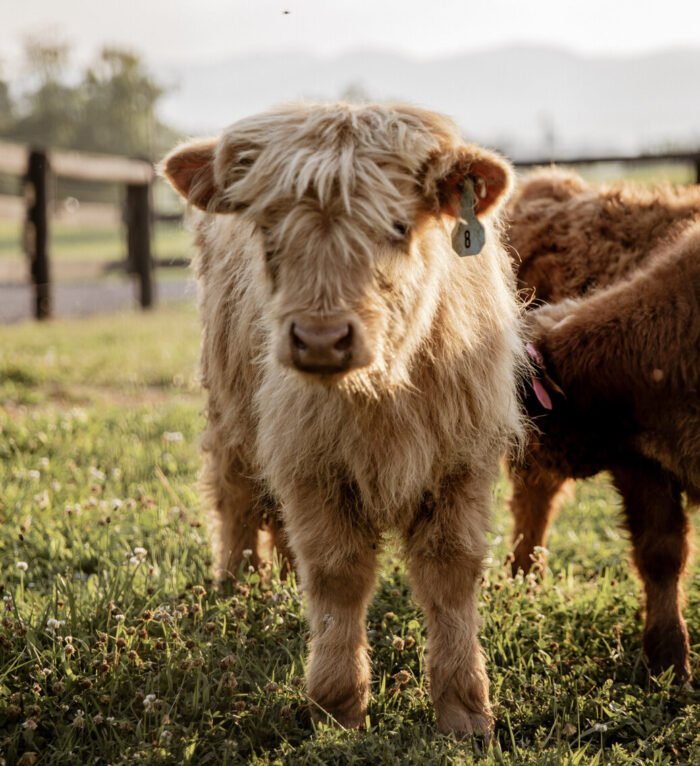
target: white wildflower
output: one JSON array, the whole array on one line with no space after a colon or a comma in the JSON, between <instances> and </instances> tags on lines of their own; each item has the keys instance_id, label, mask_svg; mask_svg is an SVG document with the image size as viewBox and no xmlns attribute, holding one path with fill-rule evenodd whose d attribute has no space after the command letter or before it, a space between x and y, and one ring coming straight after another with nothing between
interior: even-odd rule
<instances>
[{"instance_id":1,"label":"white wildflower","mask_svg":"<svg viewBox=\"0 0 700 766\"><path fill-rule=\"evenodd\" d=\"M126 556L130 564L134 565L138 565L143 561L147 554L147 549L137 546L131 551L126 553Z\"/></svg>"},{"instance_id":2,"label":"white wildflower","mask_svg":"<svg viewBox=\"0 0 700 766\"><path fill-rule=\"evenodd\" d=\"M18 561L16 564L16 568L23 572L27 571L29 566L27 562L23 561Z\"/></svg>"},{"instance_id":3,"label":"white wildflower","mask_svg":"<svg viewBox=\"0 0 700 766\"><path fill-rule=\"evenodd\" d=\"M65 620L60 620L53 618L49 618L47 621L46 626L48 630L53 632L61 628L65 624Z\"/></svg>"},{"instance_id":4,"label":"white wildflower","mask_svg":"<svg viewBox=\"0 0 700 766\"><path fill-rule=\"evenodd\" d=\"M28 479L29 478L33 480L39 480L41 476L40 470L32 469L27 472Z\"/></svg>"},{"instance_id":5,"label":"white wildflower","mask_svg":"<svg viewBox=\"0 0 700 766\"><path fill-rule=\"evenodd\" d=\"M48 490L44 490L34 496L33 501L37 504L39 508L44 509L48 508L50 502L50 498Z\"/></svg>"},{"instance_id":6,"label":"white wildflower","mask_svg":"<svg viewBox=\"0 0 700 766\"><path fill-rule=\"evenodd\" d=\"M89 472L90 476L94 479L98 481L104 481L106 477L105 473L98 469L94 467L90 467Z\"/></svg>"},{"instance_id":7,"label":"white wildflower","mask_svg":"<svg viewBox=\"0 0 700 766\"><path fill-rule=\"evenodd\" d=\"M185 439L181 432L164 432L163 437L164 441L171 443L176 443L181 442Z\"/></svg>"},{"instance_id":8,"label":"white wildflower","mask_svg":"<svg viewBox=\"0 0 700 766\"><path fill-rule=\"evenodd\" d=\"M242 554L245 559L249 559L251 558L253 553L252 549L243 549Z\"/></svg>"},{"instance_id":9,"label":"white wildflower","mask_svg":"<svg viewBox=\"0 0 700 766\"><path fill-rule=\"evenodd\" d=\"M143 702L143 706L146 712L150 711L154 706L157 701L157 698L155 694L149 694L145 696Z\"/></svg>"},{"instance_id":10,"label":"white wildflower","mask_svg":"<svg viewBox=\"0 0 700 766\"><path fill-rule=\"evenodd\" d=\"M83 729L85 725L85 715L84 711L80 710L76 713L71 725L72 727L78 729Z\"/></svg>"},{"instance_id":11,"label":"white wildflower","mask_svg":"<svg viewBox=\"0 0 700 766\"><path fill-rule=\"evenodd\" d=\"M592 728L594 732L598 732L602 733L607 732L608 728L607 724L603 723L595 723Z\"/></svg>"}]
</instances>

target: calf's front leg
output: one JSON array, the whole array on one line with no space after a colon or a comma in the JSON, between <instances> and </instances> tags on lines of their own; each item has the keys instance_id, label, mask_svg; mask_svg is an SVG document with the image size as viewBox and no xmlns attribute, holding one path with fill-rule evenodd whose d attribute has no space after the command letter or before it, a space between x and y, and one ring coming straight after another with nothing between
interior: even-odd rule
<instances>
[{"instance_id":1,"label":"calf's front leg","mask_svg":"<svg viewBox=\"0 0 700 766\"><path fill-rule=\"evenodd\" d=\"M456 481L456 485L436 495L425 494L414 523L405 534L409 571L415 595L424 608L428 629L428 670L432 697L439 729L445 733L453 733L460 737L475 734L489 735L494 725L488 695L489 686L484 657L478 638L479 620L477 609L477 594L486 548L485 533L491 484L487 483L477 491Z\"/></svg>"},{"instance_id":2,"label":"calf's front leg","mask_svg":"<svg viewBox=\"0 0 700 766\"><path fill-rule=\"evenodd\" d=\"M337 507L328 505L328 501L320 494L306 492L285 503L285 525L303 588L306 592L311 634L310 652L307 667L307 684L314 719L322 720L329 716L344 727L354 728L363 726L369 697L371 671L366 630L366 615L376 576L376 537L354 523L352 512L339 499Z\"/></svg>"}]
</instances>

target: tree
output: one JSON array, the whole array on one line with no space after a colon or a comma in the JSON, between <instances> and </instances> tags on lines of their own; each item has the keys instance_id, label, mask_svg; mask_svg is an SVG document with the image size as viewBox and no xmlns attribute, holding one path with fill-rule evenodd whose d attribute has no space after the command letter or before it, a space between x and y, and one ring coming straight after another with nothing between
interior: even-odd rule
<instances>
[{"instance_id":1,"label":"tree","mask_svg":"<svg viewBox=\"0 0 700 766\"><path fill-rule=\"evenodd\" d=\"M177 133L157 120L156 108L165 90L150 74L137 54L117 47L107 47L100 51L97 58L77 80L69 80L70 48L63 42L30 39L25 43L24 54L25 79L20 86L21 92L17 104L12 104L9 88L0 79L0 134L28 144L155 158L178 139Z\"/></svg>"},{"instance_id":2,"label":"tree","mask_svg":"<svg viewBox=\"0 0 700 766\"><path fill-rule=\"evenodd\" d=\"M24 49L24 68L30 84L20 98L18 117L7 130L8 135L27 143L48 146L72 146L75 134L75 127L79 118L79 99L75 89L65 82L65 75L70 57L69 45L61 42L48 42L32 38L26 41Z\"/></svg>"},{"instance_id":3,"label":"tree","mask_svg":"<svg viewBox=\"0 0 700 766\"><path fill-rule=\"evenodd\" d=\"M4 79L0 78L0 135L6 134L14 122L15 117L14 112L14 104L8 83Z\"/></svg>"},{"instance_id":4,"label":"tree","mask_svg":"<svg viewBox=\"0 0 700 766\"><path fill-rule=\"evenodd\" d=\"M136 54L119 48L110 47L102 50L95 64L88 69L80 86L80 91L83 102L83 113L75 143L85 149L137 156L154 157L155 134L160 127L156 115L156 106L165 91L146 71L142 61Z\"/></svg>"}]
</instances>

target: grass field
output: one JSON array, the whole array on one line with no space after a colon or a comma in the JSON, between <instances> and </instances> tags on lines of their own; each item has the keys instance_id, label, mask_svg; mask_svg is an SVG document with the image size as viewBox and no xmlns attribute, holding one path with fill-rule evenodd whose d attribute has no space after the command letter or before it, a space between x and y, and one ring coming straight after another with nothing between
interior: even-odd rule
<instances>
[{"instance_id":1,"label":"grass field","mask_svg":"<svg viewBox=\"0 0 700 766\"><path fill-rule=\"evenodd\" d=\"M81 272L70 265L76 263L84 265L83 270L86 277L93 277L105 264L126 259L125 228L119 225L109 226L102 223L90 224L76 224L58 220L52 222L50 230L49 253L55 278L60 280L65 274L73 278ZM190 236L179 223L158 222L154 227L152 247L154 256L161 259L187 258L191 256ZM22 249L22 223L14 220L0 218L0 271L7 271L8 267L15 266L17 270L23 271L25 258ZM169 274L169 270L160 270L159 279ZM182 277L182 270L177 269L178 274Z\"/></svg>"},{"instance_id":2,"label":"grass field","mask_svg":"<svg viewBox=\"0 0 700 766\"><path fill-rule=\"evenodd\" d=\"M628 544L618 524L617 500L603 479L581 484L555 525L544 583L529 578L510 579L505 565L511 524L505 507L506 483L496 492L491 554L482 588L483 640L488 659L498 726L490 752L437 734L423 674L425 639L420 614L409 594L402 564L389 549L368 619L375 668L373 696L365 732L341 731L311 725L302 682L306 633L302 597L294 581L264 580L254 571L233 589L217 591L210 579L210 548L195 485L203 400L195 382L197 326L192 308L172 308L152 314L107 316L84 321L0 328L0 607L0 762L7 764L331 764L700 764L700 693L675 689L667 678L648 679L641 650L640 588L628 564ZM688 576L688 618L696 677L700 671L700 570L696 564Z\"/></svg>"}]
</instances>

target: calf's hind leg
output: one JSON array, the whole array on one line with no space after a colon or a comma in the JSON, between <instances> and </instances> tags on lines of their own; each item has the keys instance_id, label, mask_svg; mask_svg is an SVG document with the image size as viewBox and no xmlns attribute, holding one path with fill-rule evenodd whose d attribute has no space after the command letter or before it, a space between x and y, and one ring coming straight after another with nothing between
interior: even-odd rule
<instances>
[{"instance_id":1,"label":"calf's hind leg","mask_svg":"<svg viewBox=\"0 0 700 766\"><path fill-rule=\"evenodd\" d=\"M532 557L535 547L545 545L547 532L550 523L561 503L565 479L555 474L534 466L530 468L525 467L511 468L510 473L513 489L510 506L514 518L512 575L516 575L519 570L528 572L532 565Z\"/></svg>"},{"instance_id":2,"label":"calf's hind leg","mask_svg":"<svg viewBox=\"0 0 700 766\"><path fill-rule=\"evenodd\" d=\"M428 632L428 671L438 727L442 732L465 736L473 734L490 734L493 722L488 695L489 686L483 653L478 639L479 619L477 609L477 595L486 549L485 535L490 488L490 484L478 495L458 486L436 495L425 494L414 523L405 533L409 572L415 596L422 605L426 616Z\"/></svg>"},{"instance_id":3,"label":"calf's hind leg","mask_svg":"<svg viewBox=\"0 0 700 766\"><path fill-rule=\"evenodd\" d=\"M269 542L269 548L266 554L271 560L276 553L280 566L280 576L284 579L294 567L294 562L292 553L287 540L287 535L283 525L281 514L281 510L272 498L267 495L265 499L266 505L264 515L265 528L268 534Z\"/></svg>"},{"instance_id":4,"label":"calf's hind leg","mask_svg":"<svg viewBox=\"0 0 700 766\"><path fill-rule=\"evenodd\" d=\"M680 489L675 481L654 462L641 460L634 465L616 469L613 473L615 484L623 496L627 525L631 533L634 550L634 561L643 581L646 597L646 615L644 633L644 646L652 672L659 673L670 667L674 669L677 680L682 682L690 678L688 633L682 614L682 592L680 580L688 557L688 524L682 505Z\"/></svg>"},{"instance_id":5,"label":"calf's hind leg","mask_svg":"<svg viewBox=\"0 0 700 766\"><path fill-rule=\"evenodd\" d=\"M211 515L213 544L216 558L216 578L222 581L235 575L244 558L244 551L250 551L248 558L251 565L257 567L259 563L257 547L258 533L262 520L262 489L258 483L249 478L242 462L233 451L226 448L209 448L205 454L205 461L200 480L203 492L213 507Z\"/></svg>"}]
</instances>

